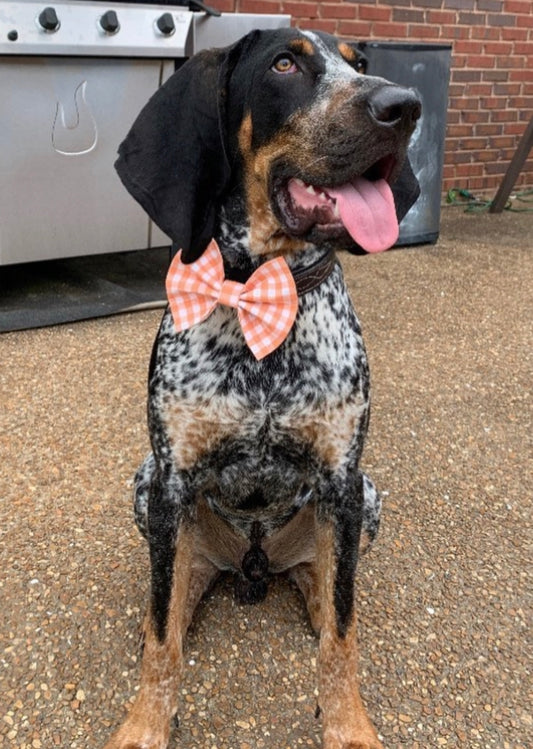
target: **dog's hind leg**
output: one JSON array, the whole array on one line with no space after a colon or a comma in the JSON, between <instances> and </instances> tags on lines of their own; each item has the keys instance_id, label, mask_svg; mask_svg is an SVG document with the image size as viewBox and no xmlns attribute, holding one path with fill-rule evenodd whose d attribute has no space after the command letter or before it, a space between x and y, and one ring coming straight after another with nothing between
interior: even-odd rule
<instances>
[{"instance_id":1,"label":"dog's hind leg","mask_svg":"<svg viewBox=\"0 0 533 749\"><path fill-rule=\"evenodd\" d=\"M184 519L173 521L178 511L165 491L156 504L156 511L149 513L149 531L152 578L151 602L145 621L140 687L135 703L122 726L106 745L105 749L166 749L169 739L171 721L177 710L177 699L183 668L183 642L195 608L203 593L218 573L216 567L195 552L195 527Z\"/></svg>"},{"instance_id":2,"label":"dog's hind leg","mask_svg":"<svg viewBox=\"0 0 533 749\"><path fill-rule=\"evenodd\" d=\"M362 524L363 492L363 475L358 473L355 482L355 496L352 489L347 490L347 498L341 498L340 504L319 514L316 531L317 551L316 567L320 597L319 700L323 721L323 749L383 749L376 732L365 710L359 693L358 668L357 624L354 606L355 591L354 580Z\"/></svg>"}]
</instances>

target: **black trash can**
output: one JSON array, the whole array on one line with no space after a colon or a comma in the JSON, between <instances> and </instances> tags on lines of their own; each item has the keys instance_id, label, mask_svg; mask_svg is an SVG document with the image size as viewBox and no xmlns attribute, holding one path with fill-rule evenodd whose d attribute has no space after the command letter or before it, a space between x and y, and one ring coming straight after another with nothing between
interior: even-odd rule
<instances>
[{"instance_id":1,"label":"black trash can","mask_svg":"<svg viewBox=\"0 0 533 749\"><path fill-rule=\"evenodd\" d=\"M421 189L420 197L402 221L397 246L436 242L439 236L443 162L451 55L451 44L415 44L377 41L358 44L369 61L367 74L382 77L406 87L415 89L422 101L422 116L413 135L409 149L409 157Z\"/></svg>"}]
</instances>

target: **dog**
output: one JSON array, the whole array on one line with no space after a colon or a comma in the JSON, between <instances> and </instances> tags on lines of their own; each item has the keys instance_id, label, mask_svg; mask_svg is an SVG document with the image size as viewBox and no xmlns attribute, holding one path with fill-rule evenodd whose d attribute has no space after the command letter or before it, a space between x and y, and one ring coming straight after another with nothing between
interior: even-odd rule
<instances>
[{"instance_id":1,"label":"dog","mask_svg":"<svg viewBox=\"0 0 533 749\"><path fill-rule=\"evenodd\" d=\"M149 371L148 420L152 450L135 476L135 513L138 526L148 541L151 566L151 599L146 617L139 694L125 721L105 749L164 749L168 744L183 667L182 645L196 605L222 570L234 570L238 600L252 604L266 597L269 576L287 571L304 595L312 624L319 636L319 700L325 749L376 749L383 746L363 706L358 687L354 577L359 554L378 530L380 502L375 486L359 467L369 416L369 373L360 327L345 286L335 251L376 252L389 248L398 237L398 222L418 197L419 188L406 156L409 139L422 110L415 92L365 74L367 61L356 46L324 33L287 29L251 32L233 46L199 53L178 70L151 98L120 147L116 168L126 188L181 251L173 259L167 283L170 301L153 348ZM271 290L280 286L277 311L284 319L281 333L265 311ZM266 274L266 296L254 297Z\"/></svg>"}]
</instances>

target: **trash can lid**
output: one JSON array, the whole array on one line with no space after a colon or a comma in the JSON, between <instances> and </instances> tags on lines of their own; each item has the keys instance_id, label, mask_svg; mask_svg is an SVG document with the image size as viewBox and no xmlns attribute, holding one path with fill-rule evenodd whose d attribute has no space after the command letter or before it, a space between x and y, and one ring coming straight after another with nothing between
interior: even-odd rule
<instances>
[{"instance_id":1,"label":"trash can lid","mask_svg":"<svg viewBox=\"0 0 533 749\"><path fill-rule=\"evenodd\" d=\"M376 49L383 48L394 50L409 51L429 51L452 50L452 43L409 43L385 41L364 41L357 44L361 49L370 48Z\"/></svg>"}]
</instances>

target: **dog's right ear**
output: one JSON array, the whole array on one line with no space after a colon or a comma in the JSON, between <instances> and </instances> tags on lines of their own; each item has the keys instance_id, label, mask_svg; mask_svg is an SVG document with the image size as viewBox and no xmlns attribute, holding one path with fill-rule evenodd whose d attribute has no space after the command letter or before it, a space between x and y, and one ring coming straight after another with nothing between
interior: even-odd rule
<instances>
[{"instance_id":1,"label":"dog's right ear","mask_svg":"<svg viewBox=\"0 0 533 749\"><path fill-rule=\"evenodd\" d=\"M239 59L242 45L249 37L245 38L230 48L202 52L190 59L160 87L140 113L119 149L119 158L114 165L124 185L154 221L182 250L182 260L188 264L199 257L213 237L219 200L229 180L231 169L226 150L225 115L227 86L232 68Z\"/></svg>"}]
</instances>

